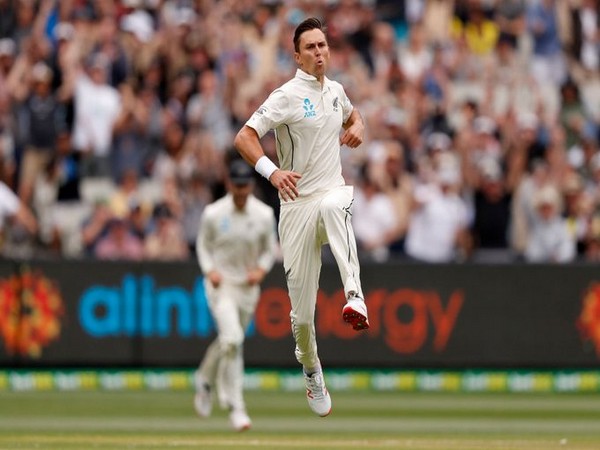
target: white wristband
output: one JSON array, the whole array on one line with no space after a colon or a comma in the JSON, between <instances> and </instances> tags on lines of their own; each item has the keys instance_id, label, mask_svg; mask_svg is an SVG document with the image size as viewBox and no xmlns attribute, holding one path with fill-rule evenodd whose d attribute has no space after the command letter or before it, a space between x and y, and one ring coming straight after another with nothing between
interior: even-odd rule
<instances>
[{"instance_id":1,"label":"white wristband","mask_svg":"<svg viewBox=\"0 0 600 450\"><path fill-rule=\"evenodd\" d=\"M266 155L262 155L259 159L255 165L255 170L261 175L268 180L274 171L279 169Z\"/></svg>"}]
</instances>

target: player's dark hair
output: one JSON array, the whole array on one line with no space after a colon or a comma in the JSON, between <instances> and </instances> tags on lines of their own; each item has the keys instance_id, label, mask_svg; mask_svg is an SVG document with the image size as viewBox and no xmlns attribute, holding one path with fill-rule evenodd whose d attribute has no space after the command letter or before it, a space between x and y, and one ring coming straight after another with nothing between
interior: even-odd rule
<instances>
[{"instance_id":1,"label":"player's dark hair","mask_svg":"<svg viewBox=\"0 0 600 450\"><path fill-rule=\"evenodd\" d=\"M315 29L319 29L325 34L326 30L320 19L313 17L306 19L302 22L296 27L293 40L295 52L300 52L299 44L300 38L303 33L310 30Z\"/></svg>"}]
</instances>

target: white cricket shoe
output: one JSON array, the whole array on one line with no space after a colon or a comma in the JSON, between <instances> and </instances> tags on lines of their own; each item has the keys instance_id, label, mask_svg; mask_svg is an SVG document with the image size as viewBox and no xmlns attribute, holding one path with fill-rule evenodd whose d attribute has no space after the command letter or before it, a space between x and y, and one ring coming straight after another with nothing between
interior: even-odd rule
<instances>
[{"instance_id":1,"label":"white cricket shoe","mask_svg":"<svg viewBox=\"0 0 600 450\"><path fill-rule=\"evenodd\" d=\"M351 324L354 330L365 330L369 328L367 308L364 300L356 295L351 294L348 299L342 311L343 320L348 323Z\"/></svg>"},{"instance_id":2,"label":"white cricket shoe","mask_svg":"<svg viewBox=\"0 0 600 450\"><path fill-rule=\"evenodd\" d=\"M212 401L212 397L211 390L209 384L204 381L201 377L197 377L195 381L196 387L196 393L194 397L194 407L198 415L203 418L207 418L211 415L213 402Z\"/></svg>"},{"instance_id":3,"label":"white cricket shoe","mask_svg":"<svg viewBox=\"0 0 600 450\"><path fill-rule=\"evenodd\" d=\"M235 431L241 432L247 430L251 428L251 421L247 413L243 410L238 409L234 409L230 412L229 417L230 423L232 427Z\"/></svg>"},{"instance_id":4,"label":"white cricket shoe","mask_svg":"<svg viewBox=\"0 0 600 450\"><path fill-rule=\"evenodd\" d=\"M332 407L331 398L325 384L322 371L318 371L309 376L304 373L305 384L307 392L306 394L309 406L313 412L322 417L324 417L330 414Z\"/></svg>"}]
</instances>

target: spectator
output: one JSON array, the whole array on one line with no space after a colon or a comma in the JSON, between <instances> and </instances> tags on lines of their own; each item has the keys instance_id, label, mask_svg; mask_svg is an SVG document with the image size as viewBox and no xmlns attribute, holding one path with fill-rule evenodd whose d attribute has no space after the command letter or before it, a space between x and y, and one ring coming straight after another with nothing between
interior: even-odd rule
<instances>
[{"instance_id":1,"label":"spectator","mask_svg":"<svg viewBox=\"0 0 600 450\"><path fill-rule=\"evenodd\" d=\"M204 177L199 172L192 175L188 188L182 192L182 203L183 215L182 220L184 235L190 252L195 253L195 249L198 225L200 222L205 207L214 200L209 186Z\"/></svg>"},{"instance_id":2,"label":"spectator","mask_svg":"<svg viewBox=\"0 0 600 450\"><path fill-rule=\"evenodd\" d=\"M383 154L378 158L382 160L371 160L369 174L384 194L389 198L393 205L393 214L388 212L389 216L394 216L395 227L387 236L391 256L397 256L404 251L404 241L410 217L414 184L413 176L407 169L405 162L405 153L401 144L396 141L390 140L381 143Z\"/></svg>"},{"instance_id":3,"label":"spectator","mask_svg":"<svg viewBox=\"0 0 600 450\"><path fill-rule=\"evenodd\" d=\"M7 83L10 71L15 61L17 50L15 42L9 38L2 38L0 41L0 98L9 98L11 94L10 89Z\"/></svg>"},{"instance_id":4,"label":"spectator","mask_svg":"<svg viewBox=\"0 0 600 450\"><path fill-rule=\"evenodd\" d=\"M13 124L14 120L11 114L11 94L8 80L10 72L15 61L16 50L16 46L13 40L9 38L2 38L0 41L0 181L6 182L11 188L15 182L16 168L15 133Z\"/></svg>"},{"instance_id":5,"label":"spectator","mask_svg":"<svg viewBox=\"0 0 600 450\"><path fill-rule=\"evenodd\" d=\"M19 47L23 40L27 40L32 33L36 16L36 2L33 0L16 0L14 5L15 19L15 27L11 34L12 38L16 41Z\"/></svg>"},{"instance_id":6,"label":"spectator","mask_svg":"<svg viewBox=\"0 0 600 450\"><path fill-rule=\"evenodd\" d=\"M520 38L525 30L525 0L504 0L497 3L495 14L495 20L498 25L500 33L499 39L514 49L518 48Z\"/></svg>"},{"instance_id":7,"label":"spectator","mask_svg":"<svg viewBox=\"0 0 600 450\"><path fill-rule=\"evenodd\" d=\"M504 228L506 215L499 210L510 204L510 240L523 255L534 215L533 194L547 183L562 187L575 169L581 177L584 193L566 192L569 223L576 225L580 257L586 252L588 239L583 224L600 204L594 156L598 151L600 100L595 73L600 61L597 33L600 14L595 0L560 1L550 0L428 0L357 2L310 2L299 0L267 4L183 1L151 2L91 2L15 0L0 2L0 178L31 204L39 223L37 234L26 245L43 252L64 219L80 228L80 217L92 215L99 184L111 185L129 170L135 170L143 198L120 202L121 217L137 216L139 237L156 201L166 202L183 230L195 230L207 197L214 199L224 194L223 152L231 145L231 129L240 128L259 106L256 102L293 75L294 64L290 32L307 16L325 17L330 25L331 76L344 82L352 101L363 113L368 132L361 150L342 153L343 172L351 180L367 160L378 188L392 200L399 222L393 252L402 246L402 236L419 209L406 212L406 199L412 196L412 183L430 185L429 177L448 156L460 158L462 195L474 194L471 211L479 227L491 222L487 208L503 218L496 231ZM480 184L480 165L491 153L502 172L502 202L491 205L483 193L495 184ZM72 129L73 148L80 156L81 199L77 200L76 156L54 154L52 130ZM53 74L46 86L44 101L34 92L32 78ZM401 145L401 157L374 152L381 142ZM259 183L256 193L277 211L279 203L275 195ZM262 140L266 153L276 161L278 144L271 133ZM431 149L429 139L443 132L449 143L442 149ZM64 256L77 255L75 243L56 246ZM476 247L485 248L483 229L474 230ZM546 161L541 182L539 161Z\"/></svg>"},{"instance_id":8,"label":"spectator","mask_svg":"<svg viewBox=\"0 0 600 450\"><path fill-rule=\"evenodd\" d=\"M106 56L100 53L92 56L85 64L85 68L81 70L75 61L75 67L69 70L73 72L68 76L74 80L74 95L75 113L73 133L73 140L75 148L83 153L82 166L82 172L83 176L107 177L111 175L109 158L113 133L113 128L121 109L121 99L118 91L108 84L108 76L109 62Z\"/></svg>"},{"instance_id":9,"label":"spectator","mask_svg":"<svg viewBox=\"0 0 600 450\"><path fill-rule=\"evenodd\" d=\"M596 0L583 0L580 2L569 2L569 17L573 32L572 33L571 54L582 68L588 73L592 73L596 71L600 68L599 38L600 34L600 6Z\"/></svg>"},{"instance_id":10,"label":"spectator","mask_svg":"<svg viewBox=\"0 0 600 450\"><path fill-rule=\"evenodd\" d=\"M479 164L478 181L474 188L473 204L474 216L471 230L474 242L474 248L473 261L482 262L509 262L514 258L510 251L509 234L510 230L512 194L505 177L499 164L495 159L489 158L484 160Z\"/></svg>"},{"instance_id":11,"label":"spectator","mask_svg":"<svg viewBox=\"0 0 600 450\"><path fill-rule=\"evenodd\" d=\"M40 220L45 227L42 231L47 234L41 236L42 240L48 244L52 250L64 256L71 257L81 256L82 250L79 230L84 219L90 212L91 208L82 201L80 187L80 160L81 154L73 149L71 141L71 133L67 130L61 130L58 135L54 147L54 156L45 169L45 176L36 185L36 211ZM46 194L45 198L40 198L41 191ZM39 183L45 183L44 187Z\"/></svg>"},{"instance_id":12,"label":"spectator","mask_svg":"<svg viewBox=\"0 0 600 450\"><path fill-rule=\"evenodd\" d=\"M406 254L416 260L433 263L448 262L464 260L470 251L469 233L468 235L469 223L467 205L459 195L459 189L461 178L460 170L452 163L448 163L438 169L433 182L416 186L414 194L414 210L409 223L405 245Z\"/></svg>"},{"instance_id":13,"label":"spectator","mask_svg":"<svg viewBox=\"0 0 600 450\"><path fill-rule=\"evenodd\" d=\"M367 164L362 169L359 183L354 193L354 199L352 221L359 251L374 261L383 262L389 258L389 246L396 237L394 233L397 228L397 219L394 213L394 205L389 197L382 192L369 173Z\"/></svg>"},{"instance_id":14,"label":"spectator","mask_svg":"<svg viewBox=\"0 0 600 450\"><path fill-rule=\"evenodd\" d=\"M483 57L489 55L495 47L499 36L499 31L498 24L494 21L487 18L481 1L480 0L469 1L466 10L466 17L462 20L457 16L453 25L455 35L466 43L468 49L475 55Z\"/></svg>"},{"instance_id":15,"label":"spectator","mask_svg":"<svg viewBox=\"0 0 600 450\"><path fill-rule=\"evenodd\" d=\"M150 202L146 201L142 197L139 185L139 177L137 173L134 169L129 169L122 174L116 189L108 199L108 203L112 213L115 217L124 218L128 215L132 205L141 205L142 209L149 211L151 210Z\"/></svg>"},{"instance_id":16,"label":"spectator","mask_svg":"<svg viewBox=\"0 0 600 450\"><path fill-rule=\"evenodd\" d=\"M17 117L21 129L19 133L25 146L20 174L19 197L27 204L31 204L34 186L37 178L45 169L54 156L53 151L58 132L65 124L65 115L63 106L52 90L53 72L45 63L39 62L31 67L30 82L24 77L17 77L29 86L13 86L18 108Z\"/></svg>"},{"instance_id":17,"label":"spectator","mask_svg":"<svg viewBox=\"0 0 600 450\"><path fill-rule=\"evenodd\" d=\"M597 213L592 219L590 225L587 240L585 252L585 260L590 262L594 262L596 263L600 262L600 214Z\"/></svg>"},{"instance_id":18,"label":"spectator","mask_svg":"<svg viewBox=\"0 0 600 450\"><path fill-rule=\"evenodd\" d=\"M127 62L124 48L117 36L118 30L117 23L112 15L106 15L99 20L96 26L97 32L97 40L92 50L92 54L101 54L107 56L107 81L112 87L117 88L126 81L127 75Z\"/></svg>"},{"instance_id":19,"label":"spectator","mask_svg":"<svg viewBox=\"0 0 600 450\"><path fill-rule=\"evenodd\" d=\"M91 257L95 257L97 244L106 236L109 224L113 217L112 213L107 201L99 198L93 206L90 216L82 222L81 230L80 230L84 256Z\"/></svg>"},{"instance_id":20,"label":"spectator","mask_svg":"<svg viewBox=\"0 0 600 450\"><path fill-rule=\"evenodd\" d=\"M575 171L569 173L561 187L565 206L564 209L564 214L569 232L576 245L576 251L578 258L583 257L586 252L594 210L593 209L594 204L592 198L589 193L585 192L582 177Z\"/></svg>"},{"instance_id":21,"label":"spectator","mask_svg":"<svg viewBox=\"0 0 600 450\"><path fill-rule=\"evenodd\" d=\"M94 254L96 258L103 260L143 260L144 250L143 242L130 230L128 221L123 218L113 218L108 222L106 233L96 244Z\"/></svg>"},{"instance_id":22,"label":"spectator","mask_svg":"<svg viewBox=\"0 0 600 450\"><path fill-rule=\"evenodd\" d=\"M187 121L190 126L199 130L210 130L217 150L222 153L230 145L233 135L231 127L231 119L226 106L226 101L218 74L213 70L205 70L198 78L198 93L193 95L187 105Z\"/></svg>"},{"instance_id":23,"label":"spectator","mask_svg":"<svg viewBox=\"0 0 600 450\"><path fill-rule=\"evenodd\" d=\"M454 0L425 0L425 8L423 14L423 21L428 43L432 45L446 45L450 40L451 27L454 10Z\"/></svg>"},{"instance_id":24,"label":"spectator","mask_svg":"<svg viewBox=\"0 0 600 450\"><path fill-rule=\"evenodd\" d=\"M150 159L151 151L150 138L147 130L151 117L152 110L146 104L141 96L136 96L132 84L125 83L120 86L121 102L121 110L114 123L112 133L113 133L112 150L110 154L110 162L111 174L117 181L126 171L133 171L140 177L144 175Z\"/></svg>"},{"instance_id":25,"label":"spectator","mask_svg":"<svg viewBox=\"0 0 600 450\"><path fill-rule=\"evenodd\" d=\"M511 247L519 255L523 255L528 241L535 215L534 197L536 192L540 190L546 185L551 183L548 164L544 161L540 159L536 159L532 164L531 170L527 171L517 185L515 191L513 201L511 205L511 217L512 215L510 238L511 236Z\"/></svg>"},{"instance_id":26,"label":"spectator","mask_svg":"<svg viewBox=\"0 0 600 450\"><path fill-rule=\"evenodd\" d=\"M153 213L154 227L147 235L144 242L144 254L146 259L161 260L185 260L189 255L189 249L181 225L165 203L156 205Z\"/></svg>"},{"instance_id":27,"label":"spectator","mask_svg":"<svg viewBox=\"0 0 600 450\"><path fill-rule=\"evenodd\" d=\"M164 131L163 140L164 149L159 152L154 163L153 172L153 176L156 180L163 181L167 179L184 180L188 179L191 175L194 166L191 155L186 144L186 135L184 130L179 123L172 121L166 127Z\"/></svg>"},{"instance_id":28,"label":"spectator","mask_svg":"<svg viewBox=\"0 0 600 450\"><path fill-rule=\"evenodd\" d=\"M3 38L12 36L16 27L15 6L14 2L4 1L0 1L0 38Z\"/></svg>"},{"instance_id":29,"label":"spectator","mask_svg":"<svg viewBox=\"0 0 600 450\"><path fill-rule=\"evenodd\" d=\"M151 218L152 218L141 204L134 201L130 205L130 209L127 218L129 222L130 227L130 231L138 238L142 241L145 241L150 225Z\"/></svg>"},{"instance_id":30,"label":"spectator","mask_svg":"<svg viewBox=\"0 0 600 450\"><path fill-rule=\"evenodd\" d=\"M584 135L589 122L585 108L580 96L579 86L572 80L568 78L560 87L560 96L561 102L560 107L559 118L561 124L564 128L566 133L566 144L569 149L577 144Z\"/></svg>"},{"instance_id":31,"label":"spectator","mask_svg":"<svg viewBox=\"0 0 600 450\"><path fill-rule=\"evenodd\" d=\"M561 50L561 45L559 31L559 26L555 7L556 5L556 0L541 0L537 2L530 2L526 10L527 28L533 39L533 53L531 61L531 74L538 83L542 84L550 83L557 87L565 81L567 72L564 55Z\"/></svg>"},{"instance_id":32,"label":"spectator","mask_svg":"<svg viewBox=\"0 0 600 450\"><path fill-rule=\"evenodd\" d=\"M534 201L535 212L532 225L524 255L527 262L544 262L563 263L573 261L576 255L574 240L569 232L565 221L560 214L562 206L558 190L554 186L548 185L535 193Z\"/></svg>"},{"instance_id":33,"label":"spectator","mask_svg":"<svg viewBox=\"0 0 600 450\"><path fill-rule=\"evenodd\" d=\"M369 43L360 55L363 59L368 68L370 77L375 80L387 80L392 70L394 65L397 65L397 46L394 29L390 23L384 21L380 21L372 24L369 39Z\"/></svg>"},{"instance_id":34,"label":"spectator","mask_svg":"<svg viewBox=\"0 0 600 450\"><path fill-rule=\"evenodd\" d=\"M426 37L424 27L420 24L414 24L410 30L407 45L399 47L398 58L400 68L405 79L416 85L419 84L425 73L431 67L432 61L432 54L431 50L426 44Z\"/></svg>"},{"instance_id":35,"label":"spectator","mask_svg":"<svg viewBox=\"0 0 600 450\"><path fill-rule=\"evenodd\" d=\"M591 158L587 166L589 171L589 175L586 184L586 190L592 197L594 201L595 205L600 206L600 150L596 150L596 152Z\"/></svg>"}]
</instances>

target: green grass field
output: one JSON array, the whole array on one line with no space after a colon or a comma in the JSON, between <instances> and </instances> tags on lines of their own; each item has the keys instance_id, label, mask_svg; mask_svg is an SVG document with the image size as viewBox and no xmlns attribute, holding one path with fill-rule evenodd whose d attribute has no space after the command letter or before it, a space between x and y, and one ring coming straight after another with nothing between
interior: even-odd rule
<instances>
[{"instance_id":1,"label":"green grass field","mask_svg":"<svg viewBox=\"0 0 600 450\"><path fill-rule=\"evenodd\" d=\"M216 409L210 419L201 420L192 412L192 391L124 391L60 392L0 392L0 449L48 449L57 450L80 449L122 450L127 449L345 449L353 448L374 449L600 449L600 394L513 394L360 392L332 392L334 406L332 414L326 418L318 418L309 411L302 392L248 392L246 396L249 412L253 420L253 429L244 433L230 432L226 412Z\"/></svg>"}]
</instances>

